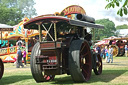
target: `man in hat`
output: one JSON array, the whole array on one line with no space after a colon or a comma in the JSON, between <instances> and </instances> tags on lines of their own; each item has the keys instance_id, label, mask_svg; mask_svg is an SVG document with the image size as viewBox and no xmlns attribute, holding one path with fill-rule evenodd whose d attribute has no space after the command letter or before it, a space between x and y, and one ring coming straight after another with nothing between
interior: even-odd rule
<instances>
[{"instance_id":1,"label":"man in hat","mask_svg":"<svg viewBox=\"0 0 128 85\"><path fill-rule=\"evenodd\" d=\"M23 69L24 65L22 63L22 53L20 47L18 47L17 50L17 59L16 68L20 68L21 65Z\"/></svg>"}]
</instances>

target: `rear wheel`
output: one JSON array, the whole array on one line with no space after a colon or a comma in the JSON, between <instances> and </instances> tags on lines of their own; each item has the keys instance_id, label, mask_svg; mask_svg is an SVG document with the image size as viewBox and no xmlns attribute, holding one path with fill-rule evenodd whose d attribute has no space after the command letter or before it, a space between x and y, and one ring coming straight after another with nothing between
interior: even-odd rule
<instances>
[{"instance_id":1,"label":"rear wheel","mask_svg":"<svg viewBox=\"0 0 128 85\"><path fill-rule=\"evenodd\" d=\"M125 49L124 48L120 48L120 56L123 56L125 53Z\"/></svg>"},{"instance_id":2,"label":"rear wheel","mask_svg":"<svg viewBox=\"0 0 128 85\"><path fill-rule=\"evenodd\" d=\"M36 64L36 56L40 56L41 55L40 44L39 42L35 44L32 50L30 62L31 69L32 75L36 82L43 82L53 80L55 76L53 75L44 75L44 72L41 67L43 67L39 64Z\"/></svg>"},{"instance_id":3,"label":"rear wheel","mask_svg":"<svg viewBox=\"0 0 128 85\"><path fill-rule=\"evenodd\" d=\"M118 48L119 50L118 46L114 45L111 45L113 49L113 57L116 57L118 54Z\"/></svg>"},{"instance_id":4,"label":"rear wheel","mask_svg":"<svg viewBox=\"0 0 128 85\"><path fill-rule=\"evenodd\" d=\"M0 58L0 80L2 78L4 71L4 66L2 60Z\"/></svg>"},{"instance_id":5,"label":"rear wheel","mask_svg":"<svg viewBox=\"0 0 128 85\"><path fill-rule=\"evenodd\" d=\"M76 82L84 82L89 80L91 75L92 66L91 63L92 65L91 60L91 52L90 47L87 41L79 40L74 40L71 44L70 48L69 49L69 70L73 80Z\"/></svg>"},{"instance_id":6,"label":"rear wheel","mask_svg":"<svg viewBox=\"0 0 128 85\"><path fill-rule=\"evenodd\" d=\"M100 56L100 54L96 54L96 67L94 68L94 72L96 75L100 75L102 72L102 60Z\"/></svg>"}]
</instances>

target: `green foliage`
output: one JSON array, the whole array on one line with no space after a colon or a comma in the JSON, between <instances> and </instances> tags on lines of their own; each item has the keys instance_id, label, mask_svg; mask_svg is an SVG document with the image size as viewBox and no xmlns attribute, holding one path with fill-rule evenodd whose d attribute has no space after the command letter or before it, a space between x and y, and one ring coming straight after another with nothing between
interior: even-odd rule
<instances>
[{"instance_id":1,"label":"green foliage","mask_svg":"<svg viewBox=\"0 0 128 85\"><path fill-rule=\"evenodd\" d=\"M116 26L116 29L128 29L128 25L124 24L125 25L120 25Z\"/></svg>"},{"instance_id":2,"label":"green foliage","mask_svg":"<svg viewBox=\"0 0 128 85\"><path fill-rule=\"evenodd\" d=\"M113 22L108 19L99 19L101 20L96 20L96 23L99 24L104 25L105 28L103 29L96 29L95 32L96 40L101 40L99 39L107 38L111 36L115 36L116 35L115 32L116 30L114 22Z\"/></svg>"},{"instance_id":3,"label":"green foliage","mask_svg":"<svg viewBox=\"0 0 128 85\"><path fill-rule=\"evenodd\" d=\"M25 15L26 17L30 18L35 15L37 15L36 10L33 6L35 5L35 4L34 0L17 0L17 6L21 11L22 9L22 11Z\"/></svg>"},{"instance_id":4,"label":"green foliage","mask_svg":"<svg viewBox=\"0 0 128 85\"><path fill-rule=\"evenodd\" d=\"M6 5L2 4L0 4L0 23L2 23L12 25L18 24L20 20L21 22L22 18L24 15L18 8L12 7L8 8Z\"/></svg>"},{"instance_id":5,"label":"green foliage","mask_svg":"<svg viewBox=\"0 0 128 85\"><path fill-rule=\"evenodd\" d=\"M22 10L22 12L25 16L23 17L26 17L30 18L35 15L37 15L36 12L35 8L33 7L35 3L34 0L1 0L1 3L5 4L7 7L15 7L19 9L21 12Z\"/></svg>"},{"instance_id":6,"label":"green foliage","mask_svg":"<svg viewBox=\"0 0 128 85\"><path fill-rule=\"evenodd\" d=\"M35 3L34 0L0 0L0 23L12 25L16 25L17 24L25 17L31 18L32 16L36 15L36 11L34 7L33 7Z\"/></svg>"},{"instance_id":7,"label":"green foliage","mask_svg":"<svg viewBox=\"0 0 128 85\"><path fill-rule=\"evenodd\" d=\"M125 1L122 7L118 10L117 14L121 16L123 16L123 14L127 15L128 13L128 0L125 0ZM119 7L121 2L123 1L121 0L105 0L109 2L106 6L105 8L107 9L112 7L115 8L115 6Z\"/></svg>"}]
</instances>

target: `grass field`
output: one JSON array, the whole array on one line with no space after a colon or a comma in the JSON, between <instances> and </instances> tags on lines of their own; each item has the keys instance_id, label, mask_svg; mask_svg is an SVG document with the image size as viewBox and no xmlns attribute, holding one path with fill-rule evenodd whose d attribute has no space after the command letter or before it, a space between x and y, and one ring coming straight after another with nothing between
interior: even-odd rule
<instances>
[{"instance_id":1,"label":"grass field","mask_svg":"<svg viewBox=\"0 0 128 85\"><path fill-rule=\"evenodd\" d=\"M15 68L17 67L13 66L13 63L4 63L5 71L4 69L4 74L1 80L0 81L0 85L52 85L50 84L54 85L58 85L56 84L60 85L64 84L65 85L91 85L89 84L94 85L116 85L114 84L123 85L128 85L128 57L114 57L114 63L106 63L104 59L103 60L103 70L102 74L97 76L97 74L96 76L92 70L92 73L91 78L88 82L80 83L74 83L72 80L71 76L65 74L63 75L57 75L53 81L40 83L36 83L32 76L30 68L30 66L28 63L27 67L23 68Z\"/></svg>"}]
</instances>

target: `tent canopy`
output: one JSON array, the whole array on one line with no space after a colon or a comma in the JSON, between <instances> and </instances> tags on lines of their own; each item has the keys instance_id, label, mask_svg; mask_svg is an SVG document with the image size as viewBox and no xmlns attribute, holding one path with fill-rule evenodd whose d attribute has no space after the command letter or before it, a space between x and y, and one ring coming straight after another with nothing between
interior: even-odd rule
<instances>
[{"instance_id":1,"label":"tent canopy","mask_svg":"<svg viewBox=\"0 0 128 85\"><path fill-rule=\"evenodd\" d=\"M0 24L0 31L13 31L13 26L8 25L4 24Z\"/></svg>"}]
</instances>

